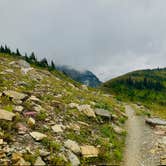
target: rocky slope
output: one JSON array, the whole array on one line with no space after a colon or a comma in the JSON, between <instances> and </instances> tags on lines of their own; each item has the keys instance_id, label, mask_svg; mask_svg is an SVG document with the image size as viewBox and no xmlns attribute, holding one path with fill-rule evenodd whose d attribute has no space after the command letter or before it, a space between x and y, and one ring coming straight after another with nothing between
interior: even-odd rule
<instances>
[{"instance_id":1,"label":"rocky slope","mask_svg":"<svg viewBox=\"0 0 166 166\"><path fill-rule=\"evenodd\" d=\"M71 81L66 77L54 71L50 72L48 70L33 66L30 66L27 62L16 57L15 58L6 54L0 54L0 165L53 165L71 165L75 166L79 165L100 164L119 164L122 158L122 152L124 144L125 131L122 127L126 118L123 106L112 97L101 92L88 89L85 85L80 85Z\"/></svg>"},{"instance_id":2,"label":"rocky slope","mask_svg":"<svg viewBox=\"0 0 166 166\"><path fill-rule=\"evenodd\" d=\"M56 69L62 72L73 79L74 80L86 85L92 87L99 87L97 86L101 85L101 81L90 71L86 70L87 71L79 71L75 69L71 68L67 66L59 66L55 67L58 68Z\"/></svg>"}]
</instances>

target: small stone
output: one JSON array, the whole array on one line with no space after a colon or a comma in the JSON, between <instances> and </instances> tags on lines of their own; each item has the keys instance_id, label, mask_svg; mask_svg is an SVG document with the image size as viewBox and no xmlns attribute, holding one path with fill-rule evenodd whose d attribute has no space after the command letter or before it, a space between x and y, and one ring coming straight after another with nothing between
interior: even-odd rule
<instances>
[{"instance_id":1,"label":"small stone","mask_svg":"<svg viewBox=\"0 0 166 166\"><path fill-rule=\"evenodd\" d=\"M54 132L58 133L63 132L62 125L55 125L51 127Z\"/></svg>"},{"instance_id":2,"label":"small stone","mask_svg":"<svg viewBox=\"0 0 166 166\"><path fill-rule=\"evenodd\" d=\"M80 162L77 156L71 152L69 150L68 152L68 157L70 161L72 166L79 166L80 164Z\"/></svg>"},{"instance_id":3,"label":"small stone","mask_svg":"<svg viewBox=\"0 0 166 166\"><path fill-rule=\"evenodd\" d=\"M3 139L0 139L0 145L3 145Z\"/></svg>"},{"instance_id":4,"label":"small stone","mask_svg":"<svg viewBox=\"0 0 166 166\"><path fill-rule=\"evenodd\" d=\"M70 106L68 107L72 109L77 108L78 110L79 106L77 103L71 103L67 105Z\"/></svg>"},{"instance_id":5,"label":"small stone","mask_svg":"<svg viewBox=\"0 0 166 166\"><path fill-rule=\"evenodd\" d=\"M32 96L28 99L35 102L41 103L41 100L39 99L35 96Z\"/></svg>"},{"instance_id":6,"label":"small stone","mask_svg":"<svg viewBox=\"0 0 166 166\"><path fill-rule=\"evenodd\" d=\"M107 119L111 118L111 115L109 111L104 109L95 109L95 114L102 117L109 118Z\"/></svg>"},{"instance_id":7,"label":"small stone","mask_svg":"<svg viewBox=\"0 0 166 166\"><path fill-rule=\"evenodd\" d=\"M16 126L17 130L18 128L18 133L21 134L25 134L28 130L28 128L22 123L17 123Z\"/></svg>"},{"instance_id":8,"label":"small stone","mask_svg":"<svg viewBox=\"0 0 166 166\"><path fill-rule=\"evenodd\" d=\"M34 126L35 124L35 120L34 119L30 117L27 122L28 125L30 126Z\"/></svg>"},{"instance_id":9,"label":"small stone","mask_svg":"<svg viewBox=\"0 0 166 166\"><path fill-rule=\"evenodd\" d=\"M71 140L67 140L66 142L65 140L64 146L72 151L77 154L78 154L82 151L80 151L80 147L77 142Z\"/></svg>"},{"instance_id":10,"label":"small stone","mask_svg":"<svg viewBox=\"0 0 166 166\"><path fill-rule=\"evenodd\" d=\"M44 150L39 150L40 156L45 157L51 154L49 153L51 152L48 152Z\"/></svg>"},{"instance_id":11,"label":"small stone","mask_svg":"<svg viewBox=\"0 0 166 166\"><path fill-rule=\"evenodd\" d=\"M47 164L40 158L42 157L38 157L34 164L34 166L45 166Z\"/></svg>"},{"instance_id":12,"label":"small stone","mask_svg":"<svg viewBox=\"0 0 166 166\"><path fill-rule=\"evenodd\" d=\"M31 132L30 135L37 141L39 141L47 137L48 136L44 134L39 132Z\"/></svg>"},{"instance_id":13,"label":"small stone","mask_svg":"<svg viewBox=\"0 0 166 166\"><path fill-rule=\"evenodd\" d=\"M85 114L89 117L94 117L95 118L96 117L94 112L92 108L91 109L90 105L80 105L78 109L79 109L79 111L84 113Z\"/></svg>"},{"instance_id":14,"label":"small stone","mask_svg":"<svg viewBox=\"0 0 166 166\"><path fill-rule=\"evenodd\" d=\"M14 111L18 112L22 112L24 108L23 106L15 106Z\"/></svg>"},{"instance_id":15,"label":"small stone","mask_svg":"<svg viewBox=\"0 0 166 166\"><path fill-rule=\"evenodd\" d=\"M120 134L124 133L126 131L120 127L116 125L112 125L113 129L115 132L115 133Z\"/></svg>"},{"instance_id":16,"label":"small stone","mask_svg":"<svg viewBox=\"0 0 166 166\"><path fill-rule=\"evenodd\" d=\"M98 157L99 152L98 148L95 148L94 146L84 145L86 146L81 146L81 152L84 158L85 157L87 158L92 157Z\"/></svg>"}]
</instances>

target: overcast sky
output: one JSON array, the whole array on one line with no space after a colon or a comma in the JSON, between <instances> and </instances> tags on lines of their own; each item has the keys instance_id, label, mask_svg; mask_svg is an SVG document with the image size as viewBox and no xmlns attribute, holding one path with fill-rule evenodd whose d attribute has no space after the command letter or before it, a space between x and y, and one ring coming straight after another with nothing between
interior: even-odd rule
<instances>
[{"instance_id":1,"label":"overcast sky","mask_svg":"<svg viewBox=\"0 0 166 166\"><path fill-rule=\"evenodd\" d=\"M53 59L56 63L69 65L79 69L88 69L92 71L102 80L106 80L119 75L133 70L146 68L161 67L165 66L166 60L166 0L0 0L0 44L6 44L13 49L19 48L22 53L34 51L39 58L46 57L49 59Z\"/></svg>"}]
</instances>

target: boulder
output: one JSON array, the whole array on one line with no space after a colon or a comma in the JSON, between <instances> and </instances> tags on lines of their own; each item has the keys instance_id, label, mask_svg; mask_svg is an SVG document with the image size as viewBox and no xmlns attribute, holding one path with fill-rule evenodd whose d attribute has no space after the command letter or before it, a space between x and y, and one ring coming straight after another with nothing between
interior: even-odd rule
<instances>
[{"instance_id":1,"label":"boulder","mask_svg":"<svg viewBox=\"0 0 166 166\"><path fill-rule=\"evenodd\" d=\"M47 164L41 159L40 155L35 162L34 165L35 166L45 166Z\"/></svg>"},{"instance_id":2,"label":"boulder","mask_svg":"<svg viewBox=\"0 0 166 166\"><path fill-rule=\"evenodd\" d=\"M80 164L80 162L78 158L75 154L70 151L68 151L68 157L70 161L72 166L79 166Z\"/></svg>"},{"instance_id":3,"label":"boulder","mask_svg":"<svg viewBox=\"0 0 166 166\"><path fill-rule=\"evenodd\" d=\"M80 147L77 142L76 142L72 140L68 140L64 142L64 146L69 149L73 152L77 154L78 154L82 151L80 151Z\"/></svg>"},{"instance_id":4,"label":"boulder","mask_svg":"<svg viewBox=\"0 0 166 166\"><path fill-rule=\"evenodd\" d=\"M81 154L84 155L82 156L86 158L93 157L98 157L99 152L98 148L97 148L93 146L86 145L84 146L79 147L81 148Z\"/></svg>"},{"instance_id":5,"label":"boulder","mask_svg":"<svg viewBox=\"0 0 166 166\"><path fill-rule=\"evenodd\" d=\"M104 109L95 109L95 114L99 116L104 117L110 119L111 117L111 115L109 111Z\"/></svg>"},{"instance_id":6,"label":"boulder","mask_svg":"<svg viewBox=\"0 0 166 166\"><path fill-rule=\"evenodd\" d=\"M30 135L37 141L39 141L47 137L48 136L44 134L39 132L31 132Z\"/></svg>"},{"instance_id":7,"label":"boulder","mask_svg":"<svg viewBox=\"0 0 166 166\"><path fill-rule=\"evenodd\" d=\"M160 125L166 125L166 121L159 118L147 118L145 121L146 123L153 126Z\"/></svg>"},{"instance_id":8,"label":"boulder","mask_svg":"<svg viewBox=\"0 0 166 166\"><path fill-rule=\"evenodd\" d=\"M92 108L91 109L90 105L86 105L88 104L84 105L80 105L78 109L81 113L82 112L89 117L94 117L95 118L96 117L94 112Z\"/></svg>"},{"instance_id":9,"label":"boulder","mask_svg":"<svg viewBox=\"0 0 166 166\"><path fill-rule=\"evenodd\" d=\"M63 132L62 126L63 127L62 125L55 125L51 127L54 132L57 133Z\"/></svg>"},{"instance_id":10,"label":"boulder","mask_svg":"<svg viewBox=\"0 0 166 166\"><path fill-rule=\"evenodd\" d=\"M166 164L166 155L162 155L160 158L160 166L165 166Z\"/></svg>"},{"instance_id":11,"label":"boulder","mask_svg":"<svg viewBox=\"0 0 166 166\"><path fill-rule=\"evenodd\" d=\"M15 114L11 112L1 109L0 110L0 118L1 120L5 120L12 121L13 117L15 117Z\"/></svg>"},{"instance_id":12,"label":"boulder","mask_svg":"<svg viewBox=\"0 0 166 166\"><path fill-rule=\"evenodd\" d=\"M15 91L9 90L5 90L7 91L3 91L3 95L4 95L16 100L23 100L28 97L27 96L27 95L23 93L20 93Z\"/></svg>"}]
</instances>

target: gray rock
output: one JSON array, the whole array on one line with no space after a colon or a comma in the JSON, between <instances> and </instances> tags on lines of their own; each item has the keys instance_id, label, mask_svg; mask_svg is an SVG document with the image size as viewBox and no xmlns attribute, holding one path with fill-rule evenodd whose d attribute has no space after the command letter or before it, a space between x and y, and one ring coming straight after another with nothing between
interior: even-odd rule
<instances>
[{"instance_id":1,"label":"gray rock","mask_svg":"<svg viewBox=\"0 0 166 166\"><path fill-rule=\"evenodd\" d=\"M47 137L48 136L44 134L39 132L31 132L30 135L37 141L39 141Z\"/></svg>"},{"instance_id":2,"label":"gray rock","mask_svg":"<svg viewBox=\"0 0 166 166\"><path fill-rule=\"evenodd\" d=\"M64 146L72 151L72 152L76 153L80 153L81 152L80 147L77 142L71 140L67 140L64 144Z\"/></svg>"},{"instance_id":3,"label":"gray rock","mask_svg":"<svg viewBox=\"0 0 166 166\"><path fill-rule=\"evenodd\" d=\"M148 118L145 120L147 124L148 123L150 125L154 125L152 126L159 125L166 125L166 121L159 118Z\"/></svg>"},{"instance_id":4,"label":"gray rock","mask_svg":"<svg viewBox=\"0 0 166 166\"><path fill-rule=\"evenodd\" d=\"M1 120L5 120L12 121L13 117L15 117L15 114L11 112L0 109L0 118Z\"/></svg>"},{"instance_id":5,"label":"gray rock","mask_svg":"<svg viewBox=\"0 0 166 166\"><path fill-rule=\"evenodd\" d=\"M104 109L95 109L95 113L96 115L108 118L111 118L111 115L109 111Z\"/></svg>"},{"instance_id":6,"label":"gray rock","mask_svg":"<svg viewBox=\"0 0 166 166\"><path fill-rule=\"evenodd\" d=\"M72 166L79 166L80 164L80 162L77 156L70 151L68 151L68 157L70 161Z\"/></svg>"},{"instance_id":7,"label":"gray rock","mask_svg":"<svg viewBox=\"0 0 166 166\"><path fill-rule=\"evenodd\" d=\"M61 125L55 125L51 127L54 132L57 133L63 132L63 126Z\"/></svg>"},{"instance_id":8,"label":"gray rock","mask_svg":"<svg viewBox=\"0 0 166 166\"><path fill-rule=\"evenodd\" d=\"M20 93L15 91L9 90L5 90L7 91L3 91L3 95L4 95L16 100L22 100L28 97L27 96L27 95L23 93Z\"/></svg>"}]
</instances>

